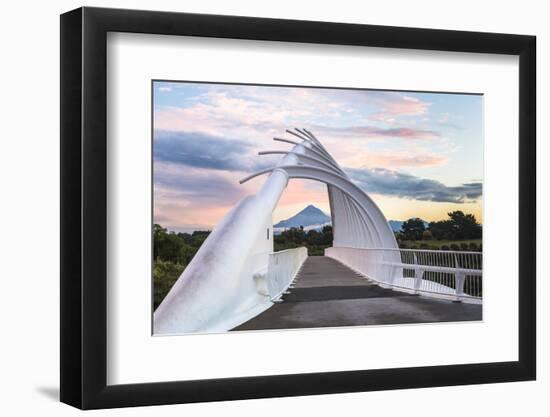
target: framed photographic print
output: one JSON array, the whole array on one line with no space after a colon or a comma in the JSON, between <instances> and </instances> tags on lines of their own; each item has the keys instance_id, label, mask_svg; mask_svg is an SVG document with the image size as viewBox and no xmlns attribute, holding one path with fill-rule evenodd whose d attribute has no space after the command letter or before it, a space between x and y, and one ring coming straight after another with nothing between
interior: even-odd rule
<instances>
[{"instance_id":1,"label":"framed photographic print","mask_svg":"<svg viewBox=\"0 0 550 417\"><path fill-rule=\"evenodd\" d=\"M61 401L85 409L529 380L536 378L535 342L535 38L530 36L144 11L83 8L61 15Z\"/></svg>"}]
</instances>

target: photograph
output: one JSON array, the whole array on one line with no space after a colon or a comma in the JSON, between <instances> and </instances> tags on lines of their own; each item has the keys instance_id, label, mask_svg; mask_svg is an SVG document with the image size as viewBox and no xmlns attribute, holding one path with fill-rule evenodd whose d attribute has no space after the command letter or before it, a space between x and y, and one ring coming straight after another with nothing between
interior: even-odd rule
<instances>
[{"instance_id":1,"label":"photograph","mask_svg":"<svg viewBox=\"0 0 550 417\"><path fill-rule=\"evenodd\" d=\"M298 414L315 410L330 415L350 409L389 412L440 416L442 410L463 414L462 400L489 415L498 409L520 415L541 405L543 386L537 378L537 343L540 339L537 296L538 239L537 216L540 200L537 157L537 114L540 35L548 31L541 13L534 16L530 7L504 10L493 20L494 7L461 8L435 16L392 4L390 13L338 4L332 11L293 4L289 12L257 11L227 3L209 9L64 7L54 41L59 53L34 47L45 38L30 32L23 62L36 73L37 52L58 59L49 72L57 82L36 83L46 94L23 93L15 81L6 85L18 89L17 100L5 101L23 113L10 136L21 149L5 153L13 164L7 182L26 174L30 185L16 188L29 202L8 191L6 201L31 222L9 216L9 246L23 257L7 266L38 265L36 285L19 297L9 297L10 322L18 329L16 351L41 343L30 367L15 360L11 380L26 380L38 387L33 396L45 398L58 386L59 401L80 410L129 407L141 414L211 409L212 414L251 414ZM43 218L44 195L50 196L59 231L37 229L35 218ZM57 167L58 194L42 181L45 165ZM59 147L44 141L45 116L59 131ZM45 261L58 266L58 287L44 280ZM33 259L27 252L29 235L46 241ZM33 99L48 103L30 117ZM43 12L35 22L40 28L52 23ZM51 252L52 237L59 237L59 257ZM14 409L31 401L22 396L12 401ZM20 271L5 275L21 285Z\"/></svg>"},{"instance_id":2,"label":"photograph","mask_svg":"<svg viewBox=\"0 0 550 417\"><path fill-rule=\"evenodd\" d=\"M235 331L284 330L355 326L423 324L482 320L483 295L483 94L467 92L409 91L329 87L239 84L181 80L151 80L152 122L152 334L158 336Z\"/></svg>"}]
</instances>

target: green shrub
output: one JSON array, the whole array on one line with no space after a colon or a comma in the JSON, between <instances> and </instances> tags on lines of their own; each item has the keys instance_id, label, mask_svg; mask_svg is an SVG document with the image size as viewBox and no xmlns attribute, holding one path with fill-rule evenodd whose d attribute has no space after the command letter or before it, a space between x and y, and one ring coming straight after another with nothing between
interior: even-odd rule
<instances>
[{"instance_id":1,"label":"green shrub","mask_svg":"<svg viewBox=\"0 0 550 417\"><path fill-rule=\"evenodd\" d=\"M174 263L170 261L156 260L153 265L154 295L154 310L158 307L167 294L179 277L185 268L185 265Z\"/></svg>"}]
</instances>

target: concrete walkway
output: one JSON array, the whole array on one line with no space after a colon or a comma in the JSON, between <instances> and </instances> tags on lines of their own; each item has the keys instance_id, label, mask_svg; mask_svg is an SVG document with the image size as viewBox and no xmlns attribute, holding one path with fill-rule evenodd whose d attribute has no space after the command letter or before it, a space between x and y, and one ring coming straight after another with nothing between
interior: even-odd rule
<instances>
[{"instance_id":1,"label":"concrete walkway","mask_svg":"<svg viewBox=\"0 0 550 417\"><path fill-rule=\"evenodd\" d=\"M233 330L262 330L369 325L463 321L482 320L482 305L458 303L421 296L417 296L382 288L373 282L357 274L352 270L332 258L314 256L307 259L298 274L294 287L283 298L283 302L275 305L251 320Z\"/></svg>"}]
</instances>

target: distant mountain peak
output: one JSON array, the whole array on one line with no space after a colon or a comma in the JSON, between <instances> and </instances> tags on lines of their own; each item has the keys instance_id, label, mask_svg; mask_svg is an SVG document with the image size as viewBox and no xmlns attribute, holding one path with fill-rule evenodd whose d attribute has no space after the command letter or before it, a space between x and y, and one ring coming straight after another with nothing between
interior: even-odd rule
<instances>
[{"instance_id":1,"label":"distant mountain peak","mask_svg":"<svg viewBox=\"0 0 550 417\"><path fill-rule=\"evenodd\" d=\"M309 204L296 214L289 218L281 221L274 225L274 228L279 228L283 229L302 226L305 228L309 226L318 226L332 223L331 222L331 217L312 204ZM388 222L391 228L395 232L399 232L404 221L396 220L389 220ZM426 227L428 227L428 222L424 222Z\"/></svg>"},{"instance_id":2,"label":"distant mountain peak","mask_svg":"<svg viewBox=\"0 0 550 417\"><path fill-rule=\"evenodd\" d=\"M287 219L281 221L274 225L274 227L283 228L287 228L304 226L305 227L313 225L319 225L329 223L331 222L331 217L324 213L323 211L311 204L309 204L297 214Z\"/></svg>"},{"instance_id":3,"label":"distant mountain peak","mask_svg":"<svg viewBox=\"0 0 550 417\"><path fill-rule=\"evenodd\" d=\"M307 206L301 211L297 214L304 213L317 213L319 212L327 215L323 212L318 208L311 204L310 204Z\"/></svg>"}]
</instances>

